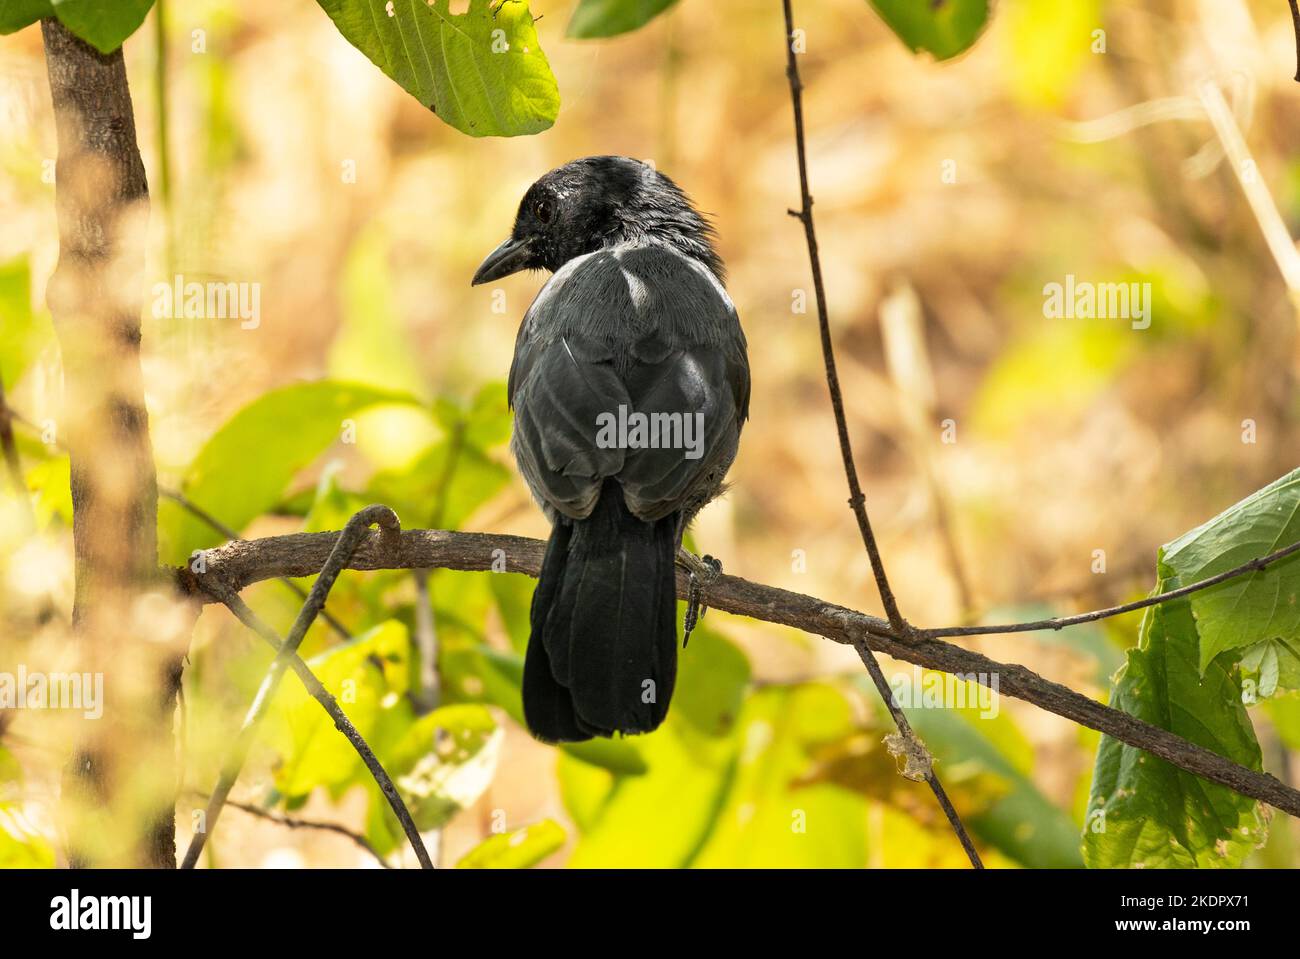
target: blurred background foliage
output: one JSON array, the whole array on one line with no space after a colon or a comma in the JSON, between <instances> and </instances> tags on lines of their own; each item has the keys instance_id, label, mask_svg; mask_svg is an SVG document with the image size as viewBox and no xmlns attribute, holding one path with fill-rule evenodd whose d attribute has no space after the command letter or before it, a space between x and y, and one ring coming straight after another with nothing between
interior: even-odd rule
<instances>
[{"instance_id":1,"label":"blurred background foliage","mask_svg":"<svg viewBox=\"0 0 1300 959\"><path fill-rule=\"evenodd\" d=\"M1212 0L1001 0L975 48L947 64L952 38L911 39L900 3L797 2L813 190L850 425L879 537L905 614L921 625L1055 615L1136 598L1156 585L1156 548L1293 468L1299 433L1295 307L1228 165L1187 165L1214 137L1205 121L1165 121L1084 143L1079 124L1216 79L1243 92L1233 103L1256 164L1293 235L1300 233L1300 171L1293 36L1285 4ZM153 197L148 280L258 283L261 319L145 317L145 375L160 484L246 537L337 528L365 502L390 503L405 524L546 536L546 524L510 464L504 384L518 322L543 278L525 275L471 290L473 266L507 233L522 190L541 173L578 155L616 152L652 160L712 215L752 354L753 411L729 495L699 517L693 540L735 574L878 613L874 585L849 515L824 384L803 237L786 212L797 196L780 4L733 1L639 4L655 17L624 36L594 2L535 2L536 34L559 85L559 119L537 136L472 140L441 122L351 46L316 5L276 0L169 1L161 46L153 13L125 49ZM902 779L880 739L892 728L852 651L789 630L712 612L683 654L671 718L652 736L553 749L531 741L521 723L519 691L531 581L512 574L345 573L317 624L303 652L394 776L444 865L961 866L966 861L925 787ZM0 666L60 663L73 599L67 462L58 445L62 374L42 291L58 254L51 168L55 139L38 31L0 39L0 375L12 406L36 530L8 488L0 502ZM908 711L990 865L1077 866L1098 736L1009 699L994 719L970 709ZM301 690L286 682L238 800L361 832L378 853L411 864L400 830L354 755ZM193 635L183 709L187 790L208 789L270 654L223 609L207 607ZM53 865L60 750L45 716L0 712L0 865ZM1065 633L972 638L970 647L1100 697L1140 631L1136 615ZM232 809L207 847L210 865L374 865L373 857L331 832L294 831ZM1151 283L1152 325L1043 317L1043 286L1066 278ZM1265 768L1294 784L1300 705L1292 691L1251 709ZM175 564L227 537L166 494L159 505L163 560ZM284 633L301 602L282 582L248 588L247 601ZM1297 865L1295 824L1285 819L1248 863ZM160 192L160 131L167 130L169 190ZM183 835L198 798L187 792L177 820Z\"/></svg>"}]
</instances>

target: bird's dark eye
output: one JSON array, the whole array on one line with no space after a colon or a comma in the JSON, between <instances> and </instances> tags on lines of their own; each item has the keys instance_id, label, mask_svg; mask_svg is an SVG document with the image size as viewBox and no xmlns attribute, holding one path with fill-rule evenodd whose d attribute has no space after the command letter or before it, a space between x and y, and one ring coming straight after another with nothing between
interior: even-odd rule
<instances>
[{"instance_id":1,"label":"bird's dark eye","mask_svg":"<svg viewBox=\"0 0 1300 959\"><path fill-rule=\"evenodd\" d=\"M544 197L537 200L534 205L533 212L537 219L543 224L549 224L554 214L554 204L551 199Z\"/></svg>"}]
</instances>

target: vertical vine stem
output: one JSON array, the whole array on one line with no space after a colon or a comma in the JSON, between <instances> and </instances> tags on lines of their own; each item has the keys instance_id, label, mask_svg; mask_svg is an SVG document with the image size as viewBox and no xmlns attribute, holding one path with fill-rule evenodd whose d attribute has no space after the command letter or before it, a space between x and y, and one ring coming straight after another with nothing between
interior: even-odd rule
<instances>
[{"instance_id":1,"label":"vertical vine stem","mask_svg":"<svg viewBox=\"0 0 1300 959\"><path fill-rule=\"evenodd\" d=\"M802 102L802 82L798 71L791 0L782 0L786 33L787 73L791 94L802 208L788 212L803 223L814 286L826 379L836 422L839 444L850 493L849 503L855 515L887 618L894 633L904 641L915 639L915 632L902 616L890 586L866 508L864 494L857 474L835 359L813 213L813 201L809 186ZM864 643L854 643L859 655L897 726L902 742L898 750L906 759L905 774L912 778L924 778L941 806L974 868L984 868L978 852L933 769L933 760L913 730L895 699L872 650Z\"/></svg>"},{"instance_id":2,"label":"vertical vine stem","mask_svg":"<svg viewBox=\"0 0 1300 959\"><path fill-rule=\"evenodd\" d=\"M285 671L299 661L297 651L307 631L316 618L341 570L345 568L370 526L378 525L383 533L393 537L401 533L397 516L387 506L371 505L357 512L343 529L286 638L266 673L210 797L202 827L193 835L181 868L193 868L202 852L207 836L214 829L231 789L241 773L259 726L269 708ZM432 863L408 816L402 821L423 868L432 868ZM402 820L400 801L389 780L385 794Z\"/></svg>"},{"instance_id":3,"label":"vertical vine stem","mask_svg":"<svg viewBox=\"0 0 1300 959\"><path fill-rule=\"evenodd\" d=\"M1295 77L1296 81L1300 82L1300 8L1297 4L1297 0L1290 0L1290 6L1293 22L1293 27L1296 39L1297 59L1297 71Z\"/></svg>"}]
</instances>

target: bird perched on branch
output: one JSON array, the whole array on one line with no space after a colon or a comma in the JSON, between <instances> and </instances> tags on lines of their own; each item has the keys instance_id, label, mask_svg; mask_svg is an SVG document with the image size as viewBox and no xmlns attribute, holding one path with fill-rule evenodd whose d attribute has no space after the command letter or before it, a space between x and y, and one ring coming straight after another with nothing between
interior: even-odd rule
<instances>
[{"instance_id":1,"label":"bird perched on branch","mask_svg":"<svg viewBox=\"0 0 1300 959\"><path fill-rule=\"evenodd\" d=\"M475 286L530 268L552 272L520 326L507 388L515 420L511 447L525 480L553 525L531 608L523 688L524 716L535 737L553 743L652 731L665 719L677 669L675 567L684 530L697 512L721 492L748 412L750 385L746 341L724 283L724 267L713 246L714 232L674 182L645 163L625 157L601 156L575 160L545 175L528 189L519 207L512 234L482 262L473 279Z\"/></svg>"}]
</instances>

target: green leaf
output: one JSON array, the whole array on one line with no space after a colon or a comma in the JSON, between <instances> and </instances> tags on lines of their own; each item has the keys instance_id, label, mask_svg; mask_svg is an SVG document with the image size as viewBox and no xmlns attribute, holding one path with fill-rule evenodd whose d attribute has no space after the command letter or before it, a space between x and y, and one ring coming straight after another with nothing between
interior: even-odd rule
<instances>
[{"instance_id":1,"label":"green leaf","mask_svg":"<svg viewBox=\"0 0 1300 959\"><path fill-rule=\"evenodd\" d=\"M266 393L239 411L208 440L187 471L181 488L190 500L237 531L275 505L295 475L344 433L344 421L364 409L383 404L420 404L415 396L329 380L297 384ZM160 547L167 562L187 562L193 550L219 545L225 539L170 500L160 502ZM401 517L410 526L410 517Z\"/></svg>"},{"instance_id":2,"label":"green leaf","mask_svg":"<svg viewBox=\"0 0 1300 959\"><path fill-rule=\"evenodd\" d=\"M56 516L70 528L73 521L73 507L71 493L70 460L65 454L51 457L30 467L27 471L27 485L35 495L34 507L38 525L45 529Z\"/></svg>"},{"instance_id":3,"label":"green leaf","mask_svg":"<svg viewBox=\"0 0 1300 959\"><path fill-rule=\"evenodd\" d=\"M408 468L400 470L385 470L373 476L366 493L371 500L388 504L398 512L407 526L455 529L477 509L500 491L510 481L510 470L462 440L450 437L431 446Z\"/></svg>"},{"instance_id":4,"label":"green leaf","mask_svg":"<svg viewBox=\"0 0 1300 959\"><path fill-rule=\"evenodd\" d=\"M1263 707L1282 741L1289 749L1300 752L1300 695L1292 694L1284 697L1275 697L1264 703Z\"/></svg>"},{"instance_id":5,"label":"green leaf","mask_svg":"<svg viewBox=\"0 0 1300 959\"><path fill-rule=\"evenodd\" d=\"M700 625L693 633L689 644L679 655L679 673L671 708L706 736L722 736L730 733L738 718L751 673L748 659L736 645L710 629Z\"/></svg>"},{"instance_id":6,"label":"green leaf","mask_svg":"<svg viewBox=\"0 0 1300 959\"><path fill-rule=\"evenodd\" d=\"M285 797L303 796L319 786L338 792L361 773L361 762L350 743L335 728L330 717L298 682L283 684L266 722L265 740L280 752L282 761L275 773L275 787ZM398 706L388 695L407 686L408 633L404 625L392 619L307 661L326 689L334 695L358 731L379 755L380 744L372 740L382 713Z\"/></svg>"},{"instance_id":7,"label":"green leaf","mask_svg":"<svg viewBox=\"0 0 1300 959\"><path fill-rule=\"evenodd\" d=\"M596 738L585 742L563 744L560 748L566 754L588 765L606 770L617 775L633 776L645 774L649 769L637 740Z\"/></svg>"},{"instance_id":8,"label":"green leaf","mask_svg":"<svg viewBox=\"0 0 1300 959\"><path fill-rule=\"evenodd\" d=\"M945 60L960 54L971 46L983 30L988 20L989 8L988 0L868 0L886 23L914 53L923 50L930 53L938 60Z\"/></svg>"},{"instance_id":9,"label":"green leaf","mask_svg":"<svg viewBox=\"0 0 1300 959\"><path fill-rule=\"evenodd\" d=\"M578 39L604 38L618 35L638 29L675 4L678 0L581 0L568 24L567 36Z\"/></svg>"},{"instance_id":10,"label":"green leaf","mask_svg":"<svg viewBox=\"0 0 1300 959\"><path fill-rule=\"evenodd\" d=\"M849 702L842 692L828 684L814 683L791 687L766 687L747 698L734 736L739 750L728 793L713 827L692 864L701 867L809 867L862 868L867 864L866 802L859 796L834 784L803 782L814 765L813 751L853 734L857 728Z\"/></svg>"},{"instance_id":11,"label":"green leaf","mask_svg":"<svg viewBox=\"0 0 1300 959\"><path fill-rule=\"evenodd\" d=\"M12 33L29 25L44 17L53 16L53 9L50 0L0 0L0 35Z\"/></svg>"},{"instance_id":12,"label":"green leaf","mask_svg":"<svg viewBox=\"0 0 1300 959\"><path fill-rule=\"evenodd\" d=\"M1181 770L1159 758L1104 735L1098 751L1084 834L1084 858L1088 867L1220 867L1240 865L1248 853L1267 836L1266 825L1255 801ZM1180 600L1147 609L1139 642L1114 680L1110 705L1172 732L1256 771L1261 768L1261 753L1242 700L1241 685L1229 657L1216 658L1200 676L1196 625L1189 602ZM1168 589L1168 583L1162 580L1156 591Z\"/></svg>"},{"instance_id":13,"label":"green leaf","mask_svg":"<svg viewBox=\"0 0 1300 959\"><path fill-rule=\"evenodd\" d=\"M485 707L466 704L439 707L414 723L385 763L420 830L425 831L443 826L458 812L471 806L490 786L498 764L504 735Z\"/></svg>"},{"instance_id":14,"label":"green leaf","mask_svg":"<svg viewBox=\"0 0 1300 959\"><path fill-rule=\"evenodd\" d=\"M439 397L434 403L434 416L449 433L458 429L463 431L463 438L469 446L484 451L503 444L509 439L512 422L512 414L508 406L506 383L499 381L485 383L468 403L462 403L448 397Z\"/></svg>"},{"instance_id":15,"label":"green leaf","mask_svg":"<svg viewBox=\"0 0 1300 959\"><path fill-rule=\"evenodd\" d=\"M314 498L304 519L303 532L316 532L341 530L353 514L368 504L363 498L347 492L338 484L344 465L341 461L335 460L327 463L322 470L316 486Z\"/></svg>"},{"instance_id":16,"label":"green leaf","mask_svg":"<svg viewBox=\"0 0 1300 959\"><path fill-rule=\"evenodd\" d=\"M566 834L563 828L553 820L548 819L511 832L493 836L477 845L457 862L456 868L530 868L564 846Z\"/></svg>"},{"instance_id":17,"label":"green leaf","mask_svg":"<svg viewBox=\"0 0 1300 959\"><path fill-rule=\"evenodd\" d=\"M12 387L22 376L43 349L55 343L54 331L48 312L34 311L31 306L31 279L28 257L21 256L0 265L0 378L7 387ZM0 7L0 17L5 11Z\"/></svg>"},{"instance_id":18,"label":"green leaf","mask_svg":"<svg viewBox=\"0 0 1300 959\"><path fill-rule=\"evenodd\" d=\"M1039 791L1030 775L1034 751L1009 714L1003 711L988 716L976 707L906 710L907 716L939 762L945 784L953 793L962 788L962 780L982 775L1000 786L997 793L982 809L962 815L974 835L1028 868L1076 868L1083 865L1079 850L1078 825ZM966 703L976 702L974 684L966 681Z\"/></svg>"},{"instance_id":19,"label":"green leaf","mask_svg":"<svg viewBox=\"0 0 1300 959\"><path fill-rule=\"evenodd\" d=\"M583 833L589 832L599 820L618 780L613 772L579 760L566 753L562 753L557 764L557 774L562 802L574 825Z\"/></svg>"},{"instance_id":20,"label":"green leaf","mask_svg":"<svg viewBox=\"0 0 1300 959\"><path fill-rule=\"evenodd\" d=\"M471 136L513 136L538 133L552 126L559 112L559 92L537 36L531 13L525 0L505 0L495 7L486 0L470 0L468 12L452 15L447 0L391 0L317 0L344 36L390 77L451 126Z\"/></svg>"},{"instance_id":21,"label":"green leaf","mask_svg":"<svg viewBox=\"0 0 1300 959\"><path fill-rule=\"evenodd\" d=\"M1300 540L1300 468L1244 499L1201 526L1165 545L1160 554L1162 574L1173 589L1213 576ZM1253 571L1191 595L1190 602L1200 640L1198 666L1203 672L1222 652L1277 638L1289 643L1300 638L1300 553L1258 571Z\"/></svg>"},{"instance_id":22,"label":"green leaf","mask_svg":"<svg viewBox=\"0 0 1300 959\"><path fill-rule=\"evenodd\" d=\"M21 798L22 773L16 758L7 750L0 746L0 869L15 868L53 868L55 864L54 850L49 838L42 834L24 808Z\"/></svg>"},{"instance_id":23,"label":"green leaf","mask_svg":"<svg viewBox=\"0 0 1300 959\"><path fill-rule=\"evenodd\" d=\"M108 54L118 49L122 44L143 22L153 4L153 0L64 0L52 0L54 11L61 23L76 35L98 49L101 53Z\"/></svg>"},{"instance_id":24,"label":"green leaf","mask_svg":"<svg viewBox=\"0 0 1300 959\"><path fill-rule=\"evenodd\" d=\"M649 771L641 776L614 776L612 789L603 804L598 796L569 794L568 790L592 787L590 779L561 778L566 807L582 809L589 823L568 861L570 868L675 868L688 865L715 823L737 747L735 736L720 741L679 734L682 724L672 713L657 731L636 739Z\"/></svg>"},{"instance_id":25,"label":"green leaf","mask_svg":"<svg viewBox=\"0 0 1300 959\"><path fill-rule=\"evenodd\" d=\"M493 573L489 578L488 583L498 611L514 651L522 655L525 651L530 633L530 616L531 600L535 587L535 580L523 574Z\"/></svg>"}]
</instances>

